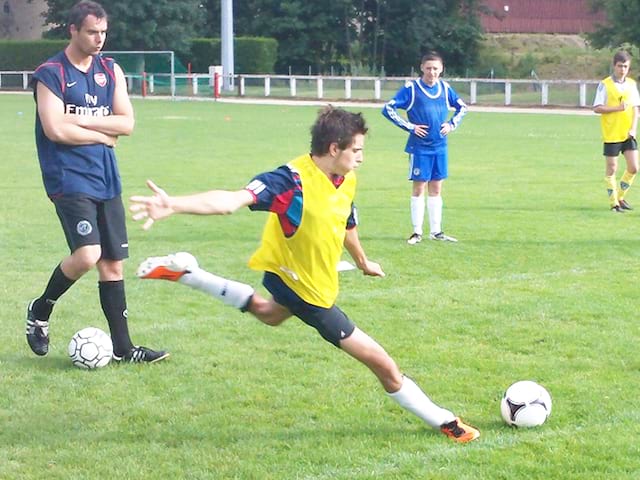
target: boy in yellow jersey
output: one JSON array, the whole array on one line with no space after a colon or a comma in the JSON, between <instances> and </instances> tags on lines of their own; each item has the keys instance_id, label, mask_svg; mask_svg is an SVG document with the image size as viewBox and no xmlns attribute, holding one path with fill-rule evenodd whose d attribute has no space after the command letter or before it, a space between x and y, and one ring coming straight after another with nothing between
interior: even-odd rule
<instances>
[{"instance_id":1,"label":"boy in yellow jersey","mask_svg":"<svg viewBox=\"0 0 640 480\"><path fill-rule=\"evenodd\" d=\"M248 311L265 324L275 327L294 315L316 329L324 339L366 365L377 377L388 395L400 405L457 442L468 442L480 436L478 430L465 424L451 412L435 404L410 378L403 375L395 362L379 344L356 326L334 302L338 294L338 276L337 267L344 246L364 275L384 277L384 272L379 264L368 259L360 243L357 231L357 217L353 203L356 183L354 170L363 163L364 138L368 129L362 116L329 106L321 111L312 129L311 151L276 169L256 176L245 188L235 191L213 190L186 196L171 196L148 180L153 196L133 196L131 208L134 220L146 220L143 229L149 229L154 222L176 213L210 215L230 214L243 207L269 212L260 247L249 260L249 267L264 272L263 284L272 296L265 299L250 286L214 275L200 268L192 255L182 252L162 257L150 257L141 264L137 273L140 278L172 280L204 292L242 311Z\"/></svg>"},{"instance_id":2,"label":"boy in yellow jersey","mask_svg":"<svg viewBox=\"0 0 640 480\"><path fill-rule=\"evenodd\" d=\"M603 153L606 161L606 174L605 179L611 210L618 213L622 213L626 210L632 210L625 197L636 176L638 169L638 150L636 138L636 132L640 99L635 81L627 77L632 59L627 51L618 51L613 57L613 74L601 81L598 86L593 106L593 111L601 115L601 126L604 145ZM616 177L617 162L620 152L624 155L627 166L618 186Z\"/></svg>"}]
</instances>

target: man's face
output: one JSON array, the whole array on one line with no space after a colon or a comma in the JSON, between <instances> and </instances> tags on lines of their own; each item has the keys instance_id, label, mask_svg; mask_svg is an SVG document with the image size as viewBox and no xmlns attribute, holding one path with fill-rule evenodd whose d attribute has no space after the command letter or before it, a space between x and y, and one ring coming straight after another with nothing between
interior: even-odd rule
<instances>
[{"instance_id":1,"label":"man's face","mask_svg":"<svg viewBox=\"0 0 640 480\"><path fill-rule=\"evenodd\" d=\"M338 175L345 175L356 168L358 168L363 161L364 135L362 134L356 134L351 145L344 150L337 149L337 144L335 148L336 153L333 172Z\"/></svg>"},{"instance_id":2,"label":"man's face","mask_svg":"<svg viewBox=\"0 0 640 480\"><path fill-rule=\"evenodd\" d=\"M98 18L93 15L88 15L83 22L81 28L77 29L73 24L70 28L72 42L76 48L86 55L95 55L103 48L106 38L108 24L106 18Z\"/></svg>"},{"instance_id":3,"label":"man's face","mask_svg":"<svg viewBox=\"0 0 640 480\"><path fill-rule=\"evenodd\" d=\"M623 80L628 74L630 67L630 61L625 61L623 62L616 62L614 65L614 76L619 80Z\"/></svg>"},{"instance_id":4,"label":"man's face","mask_svg":"<svg viewBox=\"0 0 640 480\"><path fill-rule=\"evenodd\" d=\"M443 65L441 61L435 60L427 60L421 64L421 70L423 74L423 81L429 85L433 85L438 79L443 70Z\"/></svg>"}]
</instances>

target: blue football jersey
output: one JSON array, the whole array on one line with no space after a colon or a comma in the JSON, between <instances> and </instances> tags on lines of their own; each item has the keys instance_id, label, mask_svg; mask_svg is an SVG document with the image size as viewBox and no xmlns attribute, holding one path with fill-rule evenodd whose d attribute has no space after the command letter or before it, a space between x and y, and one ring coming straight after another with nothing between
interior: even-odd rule
<instances>
[{"instance_id":1,"label":"blue football jersey","mask_svg":"<svg viewBox=\"0 0 640 480\"><path fill-rule=\"evenodd\" d=\"M447 121L451 124L453 129L457 128L467 110L466 104L446 81L439 79L433 86L429 86L420 79L415 79L405 84L390 101L385 104L382 110L382 114L396 125L410 133L405 149L406 153L423 154L430 154L439 153L447 149L447 137L440 133L441 125ZM415 125L428 125L427 136L420 138L412 132ZM407 119L403 118L398 112L398 109L406 110ZM454 115L448 120L450 110L455 110Z\"/></svg>"},{"instance_id":2,"label":"blue football jersey","mask_svg":"<svg viewBox=\"0 0 640 480\"><path fill-rule=\"evenodd\" d=\"M36 114L36 142L45 190L50 197L73 194L81 194L100 200L113 198L121 193L121 184L114 149L101 143L88 145L70 145L53 142L46 137L39 116ZM41 82L58 97L63 101L66 114L77 115L105 116L113 114L113 103L115 84L114 63L113 59L94 56L88 72L82 72L72 65L63 51L57 54L38 67L33 75L32 82L35 100L37 103L36 82Z\"/></svg>"}]
</instances>

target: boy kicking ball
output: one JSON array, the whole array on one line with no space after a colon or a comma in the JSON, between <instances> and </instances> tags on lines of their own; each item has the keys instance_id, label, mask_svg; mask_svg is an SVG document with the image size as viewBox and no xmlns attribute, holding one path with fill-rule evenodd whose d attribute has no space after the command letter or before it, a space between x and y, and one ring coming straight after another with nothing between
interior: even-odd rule
<instances>
[{"instance_id":1,"label":"boy kicking ball","mask_svg":"<svg viewBox=\"0 0 640 480\"><path fill-rule=\"evenodd\" d=\"M201 269L193 256L184 252L162 257L152 257L143 262L138 269L138 277L174 281L206 293L228 305L250 313L267 325L278 326L293 315L318 331L324 339L365 365L376 375L389 397L433 427L457 442L469 442L479 437L479 431L463 422L450 411L435 404L413 380L403 374L391 356L373 339L357 327L335 303L338 292L338 266L344 245L362 274L378 277L386 276L380 265L368 259L359 240L355 210L353 203L356 183L354 170L363 163L364 138L367 128L362 115L327 107L319 115L312 129L311 153L303 155L272 171L258 175L243 189L235 191L213 190L188 196L170 196L152 182L147 182L153 196L133 196L131 208L134 220L144 220L143 229L149 229L155 221L177 214L221 215L232 213L243 207L270 212L259 248L250 259L249 267L264 272L263 284L272 296L266 299L248 285L221 277Z\"/></svg>"}]
</instances>

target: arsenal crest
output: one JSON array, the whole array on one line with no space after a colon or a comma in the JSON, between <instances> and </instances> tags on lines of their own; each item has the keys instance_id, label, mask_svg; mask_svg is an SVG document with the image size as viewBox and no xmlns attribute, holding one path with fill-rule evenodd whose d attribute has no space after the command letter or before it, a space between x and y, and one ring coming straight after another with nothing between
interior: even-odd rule
<instances>
[{"instance_id":1,"label":"arsenal crest","mask_svg":"<svg viewBox=\"0 0 640 480\"><path fill-rule=\"evenodd\" d=\"M105 74L101 72L99 73L94 74L94 80L98 86L102 87L106 86L107 82L107 79Z\"/></svg>"}]
</instances>

